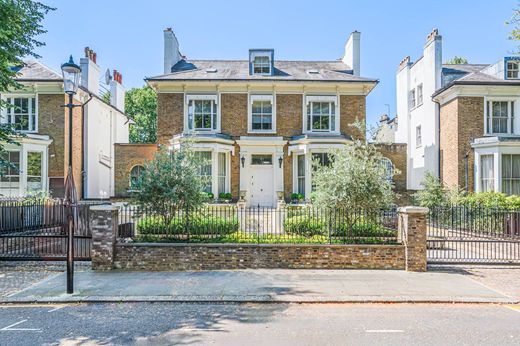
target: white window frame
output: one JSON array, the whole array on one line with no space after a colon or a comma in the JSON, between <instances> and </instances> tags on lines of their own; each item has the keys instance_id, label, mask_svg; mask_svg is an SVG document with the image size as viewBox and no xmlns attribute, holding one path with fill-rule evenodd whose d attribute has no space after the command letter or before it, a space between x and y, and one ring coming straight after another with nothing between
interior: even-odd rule
<instances>
[{"instance_id":1,"label":"white window frame","mask_svg":"<svg viewBox=\"0 0 520 346\"><path fill-rule=\"evenodd\" d=\"M2 94L1 99L5 102L7 102L7 99L11 99L11 104L14 105L13 98L26 98L30 99L34 98L35 100L34 122L31 129L31 125L29 122L29 130L16 130L17 132L24 133L38 133L39 111L39 105L38 94ZM14 124L14 113L10 114L12 119L8 119L9 116L7 107L1 110L0 123L5 124L9 123ZM31 114L32 106L32 102L29 102L29 115ZM29 119L30 122L30 116Z\"/></svg>"},{"instance_id":2,"label":"white window frame","mask_svg":"<svg viewBox=\"0 0 520 346\"><path fill-rule=\"evenodd\" d=\"M272 73L272 67L271 56L264 53L260 54L256 54L251 57L251 69L252 75L271 75ZM257 65L262 68L262 69L266 67L265 63L255 63L256 58L267 58L267 62L268 72L255 72L255 66L258 66Z\"/></svg>"},{"instance_id":3,"label":"white window frame","mask_svg":"<svg viewBox=\"0 0 520 346\"><path fill-rule=\"evenodd\" d=\"M423 103L423 84L421 83L417 85L416 98L417 107L421 106Z\"/></svg>"},{"instance_id":4,"label":"white window frame","mask_svg":"<svg viewBox=\"0 0 520 346\"><path fill-rule=\"evenodd\" d=\"M415 87L414 89L409 90L409 109L411 110L415 108L417 104L416 93Z\"/></svg>"},{"instance_id":5,"label":"white window frame","mask_svg":"<svg viewBox=\"0 0 520 346\"><path fill-rule=\"evenodd\" d=\"M498 186L495 186L497 182L497 176L498 172L496 170L497 165L496 160L496 156L498 155L492 154L481 154L479 157L479 164L478 168L479 172L479 182L478 180L479 188L479 192L492 191L496 191L497 187ZM492 161L492 166L493 168L491 172L492 176L487 178L483 178L482 159L484 157L490 157ZM484 183L485 179L487 181L491 181L491 189L489 190L484 190ZM500 183L501 185L501 181L500 179Z\"/></svg>"},{"instance_id":6,"label":"white window frame","mask_svg":"<svg viewBox=\"0 0 520 346\"><path fill-rule=\"evenodd\" d=\"M506 67L506 75L507 79L520 79L520 61L514 60L508 60L507 59L505 69ZM512 64L516 66L516 68L512 69L509 68L509 64ZM509 74L511 73L509 72L516 73L516 77L511 77Z\"/></svg>"},{"instance_id":7,"label":"white window frame","mask_svg":"<svg viewBox=\"0 0 520 346\"><path fill-rule=\"evenodd\" d=\"M192 132L213 133L219 133L221 128L220 101L219 95L211 94L185 94L184 113L184 128L186 133ZM211 129L196 129L194 122L191 130L189 124L190 120L189 111L189 105L190 101L213 101L213 107L215 107L216 115L216 124L214 124L214 120L212 116L211 121Z\"/></svg>"},{"instance_id":8,"label":"white window frame","mask_svg":"<svg viewBox=\"0 0 520 346\"><path fill-rule=\"evenodd\" d=\"M501 182L500 191L507 194L504 188L504 183L506 182L511 185L510 186L510 190L512 191L513 180L514 181L520 181L520 177L513 177L513 162L512 157L515 156L520 156L520 153L516 154L510 153L501 153L500 157L501 177L500 175ZM511 156L511 163L509 168L511 173L511 177L504 178L504 156ZM510 193L507 195L511 195L511 193Z\"/></svg>"},{"instance_id":9,"label":"white window frame","mask_svg":"<svg viewBox=\"0 0 520 346\"><path fill-rule=\"evenodd\" d=\"M511 98L497 97L484 97L484 135L503 135L514 134L515 130L514 121L517 116L518 111L517 107L518 99ZM493 102L507 102L507 132L493 132ZM489 117L489 123L488 120L488 115ZM488 127L491 126L491 128Z\"/></svg>"},{"instance_id":10,"label":"white window frame","mask_svg":"<svg viewBox=\"0 0 520 346\"><path fill-rule=\"evenodd\" d=\"M248 111L248 133L276 133L276 99L275 95L267 95L249 94ZM263 130L253 129L253 121L252 106L254 101L266 101L271 102L272 108L272 116L271 114L272 121L272 125L270 130Z\"/></svg>"},{"instance_id":11,"label":"white window frame","mask_svg":"<svg viewBox=\"0 0 520 346\"><path fill-rule=\"evenodd\" d=\"M422 127L423 126L419 125L417 126L416 127L416 137L415 135L416 146L417 148L422 147Z\"/></svg>"},{"instance_id":12,"label":"white window frame","mask_svg":"<svg viewBox=\"0 0 520 346\"><path fill-rule=\"evenodd\" d=\"M305 101L303 105L303 133L319 133L340 134L340 119L339 98L337 95L331 96L305 95ZM331 127L331 123L329 120L329 130L313 130L311 124L310 130L308 124L308 117L307 108L309 104L315 102L334 103L334 107L335 123L334 121L335 128L332 132ZM329 117L331 116L331 112L329 110Z\"/></svg>"}]
</instances>

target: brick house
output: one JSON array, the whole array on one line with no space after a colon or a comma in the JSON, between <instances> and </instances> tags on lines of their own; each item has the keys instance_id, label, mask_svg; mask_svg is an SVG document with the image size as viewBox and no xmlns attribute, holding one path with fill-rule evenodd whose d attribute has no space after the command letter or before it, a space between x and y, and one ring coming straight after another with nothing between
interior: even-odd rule
<instances>
[{"instance_id":1,"label":"brick house","mask_svg":"<svg viewBox=\"0 0 520 346\"><path fill-rule=\"evenodd\" d=\"M518 103L520 95L520 82L519 75L520 57L505 57L493 64L442 64L442 38L435 29L428 37L423 57L413 64L408 57L401 63L397 77L397 101L401 108L396 137L400 139L405 138L408 144L408 188L416 189L427 170L437 174L447 187L458 187L472 191L499 191L509 194L520 194L520 124Z\"/></svg>"},{"instance_id":2,"label":"brick house","mask_svg":"<svg viewBox=\"0 0 520 346\"><path fill-rule=\"evenodd\" d=\"M300 193L308 197L312 189L312 159L328 162L327 152L332 148L340 147L356 138L364 138L365 134L359 133L350 125L357 119L364 121L366 97L377 84L377 80L360 76L360 32L353 32L347 41L343 58L331 61L277 61L274 49L250 49L245 60L189 60L181 55L177 39L170 28L164 31L164 74L146 79L147 83L158 93L158 144L170 148L176 148L184 137L194 138L194 148L210 162L202 171L212 179L205 189L216 197L221 193L231 193L234 199L244 197L249 206L275 206L280 195L289 200L292 193ZM142 168L138 161L151 158L157 148L153 146L141 147L139 155L133 155L138 146L123 146L116 147L117 162L122 158L117 176L121 179L115 194L124 195L133 176ZM395 155L400 149L391 148L388 153Z\"/></svg>"},{"instance_id":3,"label":"brick house","mask_svg":"<svg viewBox=\"0 0 520 346\"><path fill-rule=\"evenodd\" d=\"M61 75L38 61L27 61L24 66L18 68L17 80L24 88L0 95L1 99L13 106L2 110L0 121L7 124L12 124L16 130L25 135L15 138L19 144L5 144L5 158L14 165L0 174L0 196L15 197L23 196L36 192L47 192L56 197L62 197L64 193L64 180L68 167L68 112L63 106L66 102L63 90L63 81ZM115 142L128 142L128 119L124 113L124 89L119 78L110 82L111 102L105 102L102 98L99 80L99 67L96 62L97 56L91 49L85 49L85 57L80 60L82 71L81 84L74 101L81 101L86 106L74 108L73 127L73 167L78 196L82 198L107 198L113 195L114 167L113 146Z\"/></svg>"}]
</instances>

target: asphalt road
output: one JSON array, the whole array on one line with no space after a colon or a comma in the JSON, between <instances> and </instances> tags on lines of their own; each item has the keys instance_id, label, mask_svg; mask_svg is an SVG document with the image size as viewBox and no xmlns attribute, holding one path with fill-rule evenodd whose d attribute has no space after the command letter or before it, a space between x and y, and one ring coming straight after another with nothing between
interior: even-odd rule
<instances>
[{"instance_id":1,"label":"asphalt road","mask_svg":"<svg viewBox=\"0 0 520 346\"><path fill-rule=\"evenodd\" d=\"M520 306L486 305L457 305L395 304L391 305L373 304L322 305L252 304L183 304L161 303L122 303L116 304L51 305L29 306L0 306L0 345L125 345L129 344L146 345L199 344L234 345L401 345L520 345Z\"/></svg>"}]
</instances>

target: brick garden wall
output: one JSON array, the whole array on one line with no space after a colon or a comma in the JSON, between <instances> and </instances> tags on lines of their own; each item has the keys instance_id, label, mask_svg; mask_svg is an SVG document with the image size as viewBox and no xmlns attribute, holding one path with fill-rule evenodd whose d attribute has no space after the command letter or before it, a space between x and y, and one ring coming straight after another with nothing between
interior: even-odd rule
<instances>
[{"instance_id":1,"label":"brick garden wall","mask_svg":"<svg viewBox=\"0 0 520 346\"><path fill-rule=\"evenodd\" d=\"M187 270L204 270L262 268L313 269L405 269L405 249L403 245L268 245L244 244L240 245L228 244L199 244L195 245L179 244L116 244L114 260L114 268L119 269L168 271Z\"/></svg>"},{"instance_id":2,"label":"brick garden wall","mask_svg":"<svg viewBox=\"0 0 520 346\"><path fill-rule=\"evenodd\" d=\"M115 162L114 173L115 185L115 197L127 197L130 179L130 170L136 165L142 165L147 161L152 159L157 151L158 147L157 144L115 144L114 148Z\"/></svg>"}]
</instances>

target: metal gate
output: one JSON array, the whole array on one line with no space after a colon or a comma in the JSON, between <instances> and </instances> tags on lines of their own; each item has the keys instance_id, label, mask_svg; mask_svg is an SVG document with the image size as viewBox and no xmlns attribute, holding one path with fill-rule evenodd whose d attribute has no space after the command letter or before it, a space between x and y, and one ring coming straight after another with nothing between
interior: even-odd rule
<instances>
[{"instance_id":1,"label":"metal gate","mask_svg":"<svg viewBox=\"0 0 520 346\"><path fill-rule=\"evenodd\" d=\"M430 208L427 227L427 254L429 263L478 263L501 264L520 264L520 212L502 209L461 206L451 206L447 207L438 207Z\"/></svg>"},{"instance_id":2,"label":"metal gate","mask_svg":"<svg viewBox=\"0 0 520 346\"><path fill-rule=\"evenodd\" d=\"M62 200L23 201L19 200L0 201L0 260L65 261L67 253L66 209ZM75 216L74 254L75 260L91 260L91 233L89 227L89 204L79 204L74 212Z\"/></svg>"}]
</instances>

